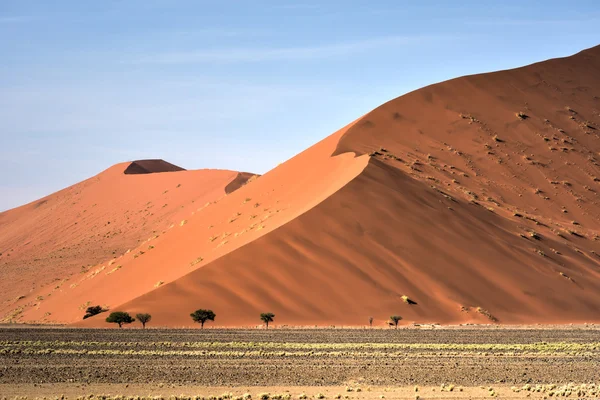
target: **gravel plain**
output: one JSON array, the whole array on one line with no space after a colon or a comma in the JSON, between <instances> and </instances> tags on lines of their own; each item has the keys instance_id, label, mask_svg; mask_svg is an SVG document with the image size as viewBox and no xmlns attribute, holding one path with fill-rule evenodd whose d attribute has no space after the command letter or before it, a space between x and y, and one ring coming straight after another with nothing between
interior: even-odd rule
<instances>
[{"instance_id":1,"label":"gravel plain","mask_svg":"<svg viewBox=\"0 0 600 400\"><path fill-rule=\"evenodd\" d=\"M124 390L130 387L167 388L250 388L311 388L331 391L338 387L354 386L376 388L377 393L385 388L411 388L417 385L434 388L442 384L451 384L463 388L465 396L473 388L496 386L502 388L542 384L594 383L600 381L600 328L594 326L535 328L492 328L488 327L384 329L279 329L259 330L210 329L198 330L164 329L96 329L0 327L0 393L47 393L50 387L56 390L98 390L105 385L116 385Z\"/></svg>"}]
</instances>

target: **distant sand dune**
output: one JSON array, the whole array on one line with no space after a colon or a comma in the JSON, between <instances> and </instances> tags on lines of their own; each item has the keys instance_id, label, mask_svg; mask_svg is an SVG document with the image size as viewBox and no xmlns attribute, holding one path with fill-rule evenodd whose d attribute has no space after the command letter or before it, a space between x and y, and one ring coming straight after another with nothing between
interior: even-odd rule
<instances>
[{"instance_id":1,"label":"distant sand dune","mask_svg":"<svg viewBox=\"0 0 600 400\"><path fill-rule=\"evenodd\" d=\"M83 276L95 266L106 265L143 241L158 234L173 224L179 222L200 204L215 200L225 195L225 187L238 177L238 172L213 170L187 171L161 160L142 160L113 166L96 176L34 202L0 214L0 321L15 312L21 317L20 309L41 306L39 298L48 299L75 284L76 279ZM137 174L125 174L126 171L137 171ZM176 171L165 174L157 172ZM22 296L26 296L18 301L14 300Z\"/></svg>"}]
</instances>

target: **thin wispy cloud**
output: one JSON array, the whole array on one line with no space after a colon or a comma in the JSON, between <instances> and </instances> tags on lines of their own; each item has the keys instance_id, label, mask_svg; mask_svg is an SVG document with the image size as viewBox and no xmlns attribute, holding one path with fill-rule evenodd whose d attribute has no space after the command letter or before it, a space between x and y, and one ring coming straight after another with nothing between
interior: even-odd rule
<instances>
[{"instance_id":1,"label":"thin wispy cloud","mask_svg":"<svg viewBox=\"0 0 600 400\"><path fill-rule=\"evenodd\" d=\"M28 16L24 15L18 16L1 16L0 14L0 24L12 24L29 22L34 20L38 18L34 16Z\"/></svg>"},{"instance_id":2,"label":"thin wispy cloud","mask_svg":"<svg viewBox=\"0 0 600 400\"><path fill-rule=\"evenodd\" d=\"M587 18L543 19L492 19L474 20L466 21L467 24L472 25L483 25L487 26L491 25L498 26L525 26L548 25L565 25L582 24L597 23L600 19L600 18L596 17Z\"/></svg>"},{"instance_id":3,"label":"thin wispy cloud","mask_svg":"<svg viewBox=\"0 0 600 400\"><path fill-rule=\"evenodd\" d=\"M225 48L149 54L125 61L126 63L145 64L182 64L205 63L247 63L271 61L298 60L306 60L337 57L356 53L385 46L400 46L436 40L448 40L451 36L445 35L443 36L390 36L365 39L355 41L313 46L299 47L257 48Z\"/></svg>"},{"instance_id":4,"label":"thin wispy cloud","mask_svg":"<svg viewBox=\"0 0 600 400\"><path fill-rule=\"evenodd\" d=\"M292 3L288 4L279 4L274 6L274 8L290 10L315 10L322 9L322 5L320 4L308 3L297 3L295 4Z\"/></svg>"},{"instance_id":5,"label":"thin wispy cloud","mask_svg":"<svg viewBox=\"0 0 600 400\"><path fill-rule=\"evenodd\" d=\"M181 38L183 37L194 38L225 38L248 37L264 36L267 35L267 31L258 29L233 29L212 27L212 28L191 29L179 30L172 30L164 31L158 30L145 34L154 37Z\"/></svg>"}]
</instances>

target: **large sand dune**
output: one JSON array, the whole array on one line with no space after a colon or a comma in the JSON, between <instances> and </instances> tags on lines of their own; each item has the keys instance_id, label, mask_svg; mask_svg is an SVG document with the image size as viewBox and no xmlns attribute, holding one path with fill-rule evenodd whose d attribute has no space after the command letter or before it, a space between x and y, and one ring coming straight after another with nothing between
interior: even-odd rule
<instances>
[{"instance_id":1,"label":"large sand dune","mask_svg":"<svg viewBox=\"0 0 600 400\"><path fill-rule=\"evenodd\" d=\"M161 160L141 160L116 165L89 179L26 205L0 214L0 320L9 317L38 298L46 298L59 288L67 287L78 277L89 273L91 267L101 262L115 258L149 238L160 234L200 205L216 200L226 194L225 188L234 180L240 182L249 178L250 174L221 170L205 170L187 171Z\"/></svg>"},{"instance_id":2,"label":"large sand dune","mask_svg":"<svg viewBox=\"0 0 600 400\"><path fill-rule=\"evenodd\" d=\"M403 315L404 322L555 323L600 322L600 209L598 201L600 170L596 160L600 157L600 46L567 58L552 60L513 70L465 77L426 87L388 102L309 149L216 202L184 210L177 225L113 260L105 257L86 273L71 277L59 287L47 286L17 302L19 321L79 322L86 304L101 304L113 310L152 313L154 326L191 326L190 312L198 308L211 308L217 315L215 326L257 325L259 312L274 311L277 325L365 325L371 315L382 326L391 314ZM105 326L103 315L77 323L87 326ZM52 295L38 300L46 291Z\"/></svg>"}]
</instances>

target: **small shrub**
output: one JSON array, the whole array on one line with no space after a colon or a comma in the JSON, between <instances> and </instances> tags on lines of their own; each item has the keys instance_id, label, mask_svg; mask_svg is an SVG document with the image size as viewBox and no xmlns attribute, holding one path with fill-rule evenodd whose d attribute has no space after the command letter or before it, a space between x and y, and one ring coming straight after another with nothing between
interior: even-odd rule
<instances>
[{"instance_id":1,"label":"small shrub","mask_svg":"<svg viewBox=\"0 0 600 400\"><path fill-rule=\"evenodd\" d=\"M96 306L91 306L86 309L86 313L83 318L83 319L87 319L88 318L106 311L106 310L102 308L103 307L98 305Z\"/></svg>"},{"instance_id":2,"label":"small shrub","mask_svg":"<svg viewBox=\"0 0 600 400\"><path fill-rule=\"evenodd\" d=\"M398 324L401 319L402 321L402 317L398 315L393 315L389 317L392 323L395 327L396 330L398 325Z\"/></svg>"},{"instance_id":3,"label":"small shrub","mask_svg":"<svg viewBox=\"0 0 600 400\"><path fill-rule=\"evenodd\" d=\"M260 318L266 325L266 329L268 329L269 323L269 322L273 322L275 316L273 313L269 312L267 313L262 313L260 314Z\"/></svg>"}]
</instances>

